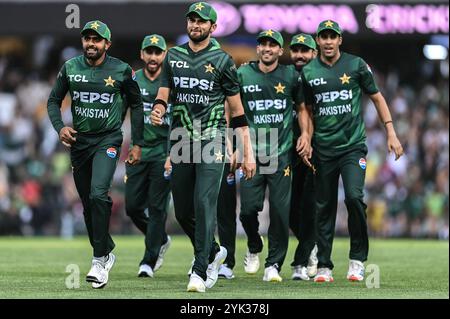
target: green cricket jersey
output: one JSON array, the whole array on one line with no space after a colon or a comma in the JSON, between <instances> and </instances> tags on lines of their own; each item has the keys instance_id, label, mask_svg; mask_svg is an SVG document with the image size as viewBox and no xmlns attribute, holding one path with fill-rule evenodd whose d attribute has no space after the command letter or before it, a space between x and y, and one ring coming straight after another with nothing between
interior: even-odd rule
<instances>
[{"instance_id":1,"label":"green cricket jersey","mask_svg":"<svg viewBox=\"0 0 450 319\"><path fill-rule=\"evenodd\" d=\"M209 140L214 138L218 132L224 132L226 125L224 113L224 102L226 97L235 95L239 93L239 86L236 67L231 57L217 46L211 43L204 49L198 52L193 52L187 43L182 45L171 48L168 52L164 61L161 77L161 86L171 88L172 114L172 129L183 127L187 129L191 140Z\"/></svg>"},{"instance_id":2,"label":"green cricket jersey","mask_svg":"<svg viewBox=\"0 0 450 319\"><path fill-rule=\"evenodd\" d=\"M266 131L265 140L260 138L256 141L258 145L252 145L259 155L274 155L270 144L269 129L278 129L278 143L277 154L281 155L291 150L292 146L293 134L292 130L294 105L298 105L304 101L302 85L300 75L293 66L288 66L279 64L275 70L269 73L263 73L258 66L258 62L252 62L243 66L238 69L238 75L241 88L241 95L246 116L250 127L257 132Z\"/></svg>"},{"instance_id":3,"label":"green cricket jersey","mask_svg":"<svg viewBox=\"0 0 450 319\"><path fill-rule=\"evenodd\" d=\"M127 103L131 108L132 138L135 144L143 145L143 111L142 100L137 83L134 79L134 73L129 65L116 58L107 55L100 66L93 67L88 64L84 56L79 56L66 61L59 73L48 101L48 113L53 126L58 133L65 126L62 120L60 111L61 103L68 91L72 99L71 106L74 130L82 134L95 134L111 132L120 129L122 124L122 109L125 98Z\"/></svg>"},{"instance_id":4,"label":"green cricket jersey","mask_svg":"<svg viewBox=\"0 0 450 319\"><path fill-rule=\"evenodd\" d=\"M378 92L371 69L362 58L342 52L340 58L333 66L329 66L317 58L302 68L302 75L305 91L306 104L313 106L314 133L313 142L314 152L322 158L333 158L351 150L366 142L365 127L361 107L361 100L362 92L372 95Z\"/></svg>"},{"instance_id":5,"label":"green cricket jersey","mask_svg":"<svg viewBox=\"0 0 450 319\"><path fill-rule=\"evenodd\" d=\"M160 160L165 159L167 151L167 141L169 130L169 116L164 117L165 123L160 126L155 126L151 124L150 117L154 101L157 95L160 84L161 75L159 76L153 81L147 78L143 69L136 71L136 80L139 86L143 102L144 120L144 145L142 148L142 161ZM167 111L168 115L170 112L170 104Z\"/></svg>"}]
</instances>

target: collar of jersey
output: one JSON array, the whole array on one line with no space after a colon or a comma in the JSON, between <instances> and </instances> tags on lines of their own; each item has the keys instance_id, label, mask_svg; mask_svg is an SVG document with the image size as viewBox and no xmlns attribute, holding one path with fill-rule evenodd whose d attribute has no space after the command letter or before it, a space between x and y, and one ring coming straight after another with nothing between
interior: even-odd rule
<instances>
[{"instance_id":1,"label":"collar of jersey","mask_svg":"<svg viewBox=\"0 0 450 319\"><path fill-rule=\"evenodd\" d=\"M213 45L211 41L210 41L208 45L208 46L203 49L199 51L195 52L190 48L189 43L188 41L186 44L185 44L186 46L187 51L188 49L189 54L197 54L205 52L209 50Z\"/></svg>"},{"instance_id":2,"label":"collar of jersey","mask_svg":"<svg viewBox=\"0 0 450 319\"><path fill-rule=\"evenodd\" d=\"M89 67L96 68L103 66L107 61L109 58L108 54L106 54L104 59L100 65L95 66L91 66L87 61L86 57L83 56L83 60L85 64Z\"/></svg>"},{"instance_id":3,"label":"collar of jersey","mask_svg":"<svg viewBox=\"0 0 450 319\"><path fill-rule=\"evenodd\" d=\"M319 63L328 68L332 68L336 66L343 58L343 57L345 54L345 52L341 51L340 52L340 56L338 60L332 65L331 66L323 62L320 58L321 57L317 57Z\"/></svg>"},{"instance_id":4,"label":"collar of jersey","mask_svg":"<svg viewBox=\"0 0 450 319\"><path fill-rule=\"evenodd\" d=\"M271 74L275 72L279 69L280 65L280 61L278 61L278 63L275 69L267 73L262 72L259 68L259 61L252 61L248 64L251 65L254 69L254 70L262 74Z\"/></svg>"}]
</instances>

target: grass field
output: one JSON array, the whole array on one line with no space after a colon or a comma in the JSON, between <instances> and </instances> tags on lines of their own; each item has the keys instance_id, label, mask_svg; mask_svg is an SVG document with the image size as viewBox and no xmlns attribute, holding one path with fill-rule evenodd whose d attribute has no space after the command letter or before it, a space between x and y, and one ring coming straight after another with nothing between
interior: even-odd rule
<instances>
[{"instance_id":1,"label":"grass field","mask_svg":"<svg viewBox=\"0 0 450 319\"><path fill-rule=\"evenodd\" d=\"M335 266L334 274L335 282L330 284L294 281L290 279L291 273L290 264L297 241L292 237L288 254L281 274L284 279L282 283L267 283L262 281L263 268L254 276L246 275L243 270L242 261L246 250L244 239L238 238L235 270L236 278L232 280L219 280L215 287L204 294L185 293L188 278L186 274L192 259L192 247L185 236L175 236L165 259L164 265L156 274L154 278L137 278L137 267L143 252L143 237L125 237L115 236L117 261L110 274L110 282L104 290L94 290L83 279L90 267L91 251L87 238L77 238L73 240L64 240L57 238L0 238L0 298L177 298L223 298L227 299L252 298L315 298L449 298L449 245L447 241L389 240L372 239L368 264L377 264L380 270L380 288L367 289L365 283L350 283L345 278L349 243L347 239L337 239L334 246L333 259ZM70 264L78 264L80 269L80 289L66 289L65 281L68 274L65 267ZM267 252L266 247L262 255L265 259Z\"/></svg>"}]
</instances>

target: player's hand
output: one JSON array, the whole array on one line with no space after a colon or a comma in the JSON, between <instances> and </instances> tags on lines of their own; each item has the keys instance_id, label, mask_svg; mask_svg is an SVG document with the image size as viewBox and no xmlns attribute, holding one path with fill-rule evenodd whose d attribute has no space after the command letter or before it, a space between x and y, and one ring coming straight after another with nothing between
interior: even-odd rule
<instances>
[{"instance_id":1,"label":"player's hand","mask_svg":"<svg viewBox=\"0 0 450 319\"><path fill-rule=\"evenodd\" d=\"M164 166L164 170L167 172L172 170L172 167L169 155L166 159Z\"/></svg>"},{"instance_id":2,"label":"player's hand","mask_svg":"<svg viewBox=\"0 0 450 319\"><path fill-rule=\"evenodd\" d=\"M387 143L389 154L393 153L392 152L392 150L395 154L395 160L398 160L403 154L404 156L404 151L402 146L400 142L395 134L391 135L388 135L387 139Z\"/></svg>"},{"instance_id":3,"label":"player's hand","mask_svg":"<svg viewBox=\"0 0 450 319\"><path fill-rule=\"evenodd\" d=\"M300 157L302 157L306 155L310 155L311 153L311 145L309 136L302 134L298 139L297 141L296 150Z\"/></svg>"},{"instance_id":4,"label":"player's hand","mask_svg":"<svg viewBox=\"0 0 450 319\"><path fill-rule=\"evenodd\" d=\"M77 131L70 127L64 127L60 130L59 134L59 138L62 144L67 147L69 148L73 145L72 144L76 142L76 138L75 135L77 132Z\"/></svg>"},{"instance_id":5,"label":"player's hand","mask_svg":"<svg viewBox=\"0 0 450 319\"><path fill-rule=\"evenodd\" d=\"M162 108L163 107L159 107L155 106L152 111L150 117L152 125L156 126L160 126L163 124L163 120L162 119L164 115Z\"/></svg>"},{"instance_id":6,"label":"player's hand","mask_svg":"<svg viewBox=\"0 0 450 319\"><path fill-rule=\"evenodd\" d=\"M254 177L256 173L256 162L253 156L253 154L248 155L250 156L244 156L243 162L241 166L241 168L244 174L246 180L248 180Z\"/></svg>"},{"instance_id":7,"label":"player's hand","mask_svg":"<svg viewBox=\"0 0 450 319\"><path fill-rule=\"evenodd\" d=\"M237 149L235 152L231 154L230 159L230 172L234 173L239 167L241 165L238 162L239 154Z\"/></svg>"},{"instance_id":8,"label":"player's hand","mask_svg":"<svg viewBox=\"0 0 450 319\"><path fill-rule=\"evenodd\" d=\"M140 162L142 153L141 148L139 145L134 145L130 151L129 150L128 158L124 161L127 163L131 165L134 165Z\"/></svg>"}]
</instances>

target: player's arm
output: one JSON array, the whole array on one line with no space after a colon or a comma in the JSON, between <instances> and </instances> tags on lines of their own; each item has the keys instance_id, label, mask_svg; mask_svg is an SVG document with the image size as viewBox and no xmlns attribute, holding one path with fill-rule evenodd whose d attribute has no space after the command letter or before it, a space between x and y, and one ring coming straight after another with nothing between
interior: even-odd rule
<instances>
[{"instance_id":1,"label":"player's arm","mask_svg":"<svg viewBox=\"0 0 450 319\"><path fill-rule=\"evenodd\" d=\"M303 70L301 76L301 86L303 94L303 103L300 103L298 110L299 111L298 118L299 124L302 134L299 139L299 142L303 134L307 134L304 138L309 140L309 148L301 153L301 149L298 143L296 148L302 158L303 162L309 167L315 171L314 167L310 161L312 157L313 150L311 145L311 141L314 131L313 118L312 114L313 94L312 89L306 80Z\"/></svg>"},{"instance_id":2,"label":"player's arm","mask_svg":"<svg viewBox=\"0 0 450 319\"><path fill-rule=\"evenodd\" d=\"M378 93L370 95L369 96L376 108L378 115L384 126L386 130L387 140L387 145L389 153L394 152L395 154L395 160L398 160L404 153L403 147L397 137L394 127L391 114L385 99L379 91Z\"/></svg>"},{"instance_id":3,"label":"player's arm","mask_svg":"<svg viewBox=\"0 0 450 319\"><path fill-rule=\"evenodd\" d=\"M234 139L233 134L227 134L230 132L231 124L231 114L229 105L227 101L225 101L225 117L227 125L226 143L226 147L227 157L229 158L230 162L230 172L235 172L238 166L237 162L237 158L238 156L234 150Z\"/></svg>"},{"instance_id":4,"label":"player's arm","mask_svg":"<svg viewBox=\"0 0 450 319\"><path fill-rule=\"evenodd\" d=\"M75 135L77 132L71 127L67 126L63 123L60 109L63 101L69 89L69 86L66 75L66 68L64 64L63 66L58 74L54 85L49 97L47 105L47 109L50 120L54 128L58 134L61 142L65 146L70 148L73 143L77 141Z\"/></svg>"},{"instance_id":5,"label":"player's arm","mask_svg":"<svg viewBox=\"0 0 450 319\"><path fill-rule=\"evenodd\" d=\"M123 90L125 94L126 98L126 102L130 109L131 130L131 134L133 145L132 149L129 152L126 162L132 165L137 164L141 159L141 155L142 153L141 148L144 143L143 134L144 123L143 122L144 115L143 110L143 103L138 84L133 78L133 73L132 68L128 66L125 72L123 84Z\"/></svg>"},{"instance_id":6,"label":"player's arm","mask_svg":"<svg viewBox=\"0 0 450 319\"><path fill-rule=\"evenodd\" d=\"M170 51L166 55L162 65L160 85L156 98L153 104L153 109L150 116L152 124L159 126L163 124L163 117L167 111L168 103L170 95L173 76L173 73L170 66L169 59Z\"/></svg>"},{"instance_id":7,"label":"player's arm","mask_svg":"<svg viewBox=\"0 0 450 319\"><path fill-rule=\"evenodd\" d=\"M301 134L297 142L296 150L301 157L305 156L309 156L311 153L311 140L313 132L313 125L311 113L303 101L297 106L298 114L298 122L301 132Z\"/></svg>"}]
</instances>

